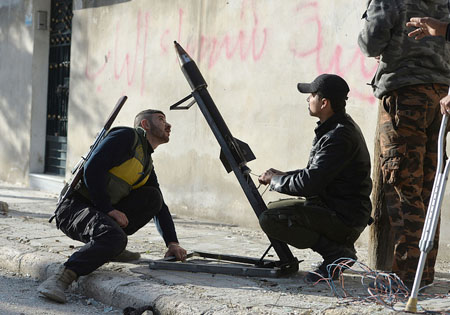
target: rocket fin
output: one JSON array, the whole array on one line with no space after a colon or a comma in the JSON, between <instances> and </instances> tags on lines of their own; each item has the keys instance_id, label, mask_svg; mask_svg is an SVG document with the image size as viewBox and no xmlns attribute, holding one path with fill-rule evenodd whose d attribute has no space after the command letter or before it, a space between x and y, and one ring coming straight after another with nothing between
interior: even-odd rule
<instances>
[{"instance_id":1,"label":"rocket fin","mask_svg":"<svg viewBox=\"0 0 450 315\"><path fill-rule=\"evenodd\" d=\"M244 157L246 162L252 161L252 160L256 159L255 155L253 153L248 144L236 138L234 138L238 145Z\"/></svg>"},{"instance_id":2,"label":"rocket fin","mask_svg":"<svg viewBox=\"0 0 450 315\"><path fill-rule=\"evenodd\" d=\"M239 154L241 161L235 161L239 164L243 162L248 162L253 160L256 158L249 146L248 144L234 137L234 142L236 147L237 145L237 150L239 150ZM232 170L231 166L230 164L222 150L220 152L220 159L226 170L229 174Z\"/></svg>"}]
</instances>

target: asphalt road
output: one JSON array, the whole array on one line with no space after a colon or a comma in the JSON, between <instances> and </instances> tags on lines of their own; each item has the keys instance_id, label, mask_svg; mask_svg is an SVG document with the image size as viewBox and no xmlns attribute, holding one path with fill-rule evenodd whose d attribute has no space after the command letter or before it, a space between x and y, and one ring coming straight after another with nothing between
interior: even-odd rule
<instances>
[{"instance_id":1,"label":"asphalt road","mask_svg":"<svg viewBox=\"0 0 450 315\"><path fill-rule=\"evenodd\" d=\"M90 315L94 314L113 315L122 314L121 310L103 304L92 299L87 298L83 296L71 293L67 295L69 301L65 304L61 304L50 301L40 296L36 290L39 284L39 282L31 278L24 277L9 271L0 268L0 314L5 315L50 315L83 314Z\"/></svg>"}]
</instances>

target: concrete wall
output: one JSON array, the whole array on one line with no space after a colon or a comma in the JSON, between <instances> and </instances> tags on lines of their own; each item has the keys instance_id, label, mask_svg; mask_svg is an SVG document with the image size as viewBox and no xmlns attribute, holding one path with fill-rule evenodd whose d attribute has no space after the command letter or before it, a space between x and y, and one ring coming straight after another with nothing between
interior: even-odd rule
<instances>
[{"instance_id":1,"label":"concrete wall","mask_svg":"<svg viewBox=\"0 0 450 315\"><path fill-rule=\"evenodd\" d=\"M0 179L12 182L23 182L27 175L28 169L30 138L31 95L32 85L32 60L33 48L32 1L9 0L0 2L0 99L0 107L1 111L0 120L0 163L1 167Z\"/></svg>"},{"instance_id":2,"label":"concrete wall","mask_svg":"<svg viewBox=\"0 0 450 315\"><path fill-rule=\"evenodd\" d=\"M351 88L348 111L360 125L372 154L377 112L377 104L368 83L376 70L376 61L365 58L359 50L356 40L362 25L361 17L366 2L357 0L313 1L294 0L278 1L234 0L201 1L197 0L132 0L98 1L74 0L72 39L68 139L68 169L72 167L86 151L120 96L126 95L130 98L115 121L115 125L131 125L135 114L146 107L164 110L173 128L170 142L158 148L154 155L155 166L166 201L174 213L186 216L211 218L219 221L257 227L256 217L233 174L227 174L219 159L219 146L199 109L195 106L187 111L169 112L169 106L191 92L178 64L172 43L176 39L195 60L209 85L208 89L234 136L248 143L258 159L248 164L256 175L270 167L287 170L305 167L313 136L316 120L308 115L306 96L297 92L296 85L299 81L310 81L323 72L337 73L346 79ZM40 79L31 80L32 72L44 74L46 65L36 62L37 58L44 61L42 56L32 57L36 44L36 31L25 23L25 15L39 3L47 6L50 2L10 0L0 6L0 104L3 112L0 118L1 141L0 162L2 166L1 179L25 182L30 164L37 172L41 167L37 154L28 155L31 142L37 152L42 146L42 133L34 127L45 123L39 104L42 97L34 86ZM444 201L443 226L449 223L448 201ZM263 196L266 201L278 199L281 195L267 191ZM443 230L441 244L449 244L450 234ZM10 60L19 60L16 65Z\"/></svg>"},{"instance_id":3,"label":"concrete wall","mask_svg":"<svg viewBox=\"0 0 450 315\"><path fill-rule=\"evenodd\" d=\"M0 106L1 110L0 121L0 164L2 168L0 179L12 182L23 183L27 182L29 172L44 172L46 114L49 32L48 28L43 30L37 30L37 11L43 11L50 12L50 0L23 1L19 0L8 0L0 2Z\"/></svg>"},{"instance_id":4,"label":"concrete wall","mask_svg":"<svg viewBox=\"0 0 450 315\"><path fill-rule=\"evenodd\" d=\"M220 221L257 227L257 220L233 174L227 174L218 158L219 146L201 113L195 106L187 111L169 112L169 106L191 92L178 64L172 43L176 39L196 61L209 85L209 91L234 136L248 143L258 159L248 164L256 175L270 167L287 170L305 167L313 136L316 120L308 115L306 97L296 91L296 82L309 81L322 72L338 73L347 80L351 88L348 111L362 127L369 147L373 151L377 112L377 103L366 83L370 81L376 69L376 62L363 57L357 45L357 36L362 25L361 17L366 3L356 0L316 1L267 1L234 0L224 1L158 1L137 0L108 6L92 6L88 8L80 2L74 12L69 124L69 164L73 165L84 152L119 97L124 94L130 98L116 120L116 125L131 125L135 114L146 107L164 110L173 127L170 143L159 147L154 155L155 165L166 200L173 212L186 216L211 218ZM264 199L268 201L280 198L280 194L265 192ZM448 245L449 234L443 231L443 243ZM444 213L444 222L449 222L449 215ZM367 241L366 234L360 241Z\"/></svg>"},{"instance_id":5,"label":"concrete wall","mask_svg":"<svg viewBox=\"0 0 450 315\"><path fill-rule=\"evenodd\" d=\"M248 143L258 159L248 165L256 175L270 167L286 170L305 167L313 136L316 120L308 115L306 96L297 92L296 85L300 80L310 81L323 72L333 72L345 76L351 88L348 110L363 128L368 144L372 149L377 107L370 88L366 86L375 70L376 63L363 57L356 43L364 4L359 1L342 0L330 2L280 1L152 1L136 0L103 7L85 8L81 5L74 10L69 115L69 164L73 165L84 152L119 97L124 93L130 98L115 123L130 125L135 114L142 109L152 107L165 111L173 127L170 143L159 147L154 155L156 170L167 201L175 212L186 215L211 217L221 221L252 225L256 225L255 217L234 175L227 174L219 159L219 146L201 113L195 105L188 111L169 112L169 106L190 93L190 89L179 67L173 47L173 41L177 40L196 61L209 85L209 91L234 136ZM353 8L344 17L335 13L349 6ZM277 194L267 192L264 197L268 200L279 198Z\"/></svg>"}]
</instances>

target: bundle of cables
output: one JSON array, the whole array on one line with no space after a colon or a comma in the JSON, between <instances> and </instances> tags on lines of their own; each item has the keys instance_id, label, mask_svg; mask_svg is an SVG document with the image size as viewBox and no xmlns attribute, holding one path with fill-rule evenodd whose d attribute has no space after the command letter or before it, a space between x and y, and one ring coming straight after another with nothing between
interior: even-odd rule
<instances>
[{"instance_id":1,"label":"bundle of cables","mask_svg":"<svg viewBox=\"0 0 450 315\"><path fill-rule=\"evenodd\" d=\"M356 301L370 303L375 302L395 311L402 311L403 309L398 309L397 305L406 304L410 295L410 290L395 273L378 272L371 269L366 265L362 263L349 258L344 258L327 266L328 278L322 277L312 285L315 285L321 282L326 282L335 296L349 303ZM450 292L448 289L450 285L449 281L442 281L420 288L419 295L422 301L429 299L450 299ZM346 270L349 270L358 277L360 277L363 290L350 290L345 287L345 278L342 273ZM425 289L432 287L437 287L441 286L447 290L445 294L426 294ZM428 314L450 314L448 310L444 310L432 311L420 306L420 312Z\"/></svg>"}]
</instances>

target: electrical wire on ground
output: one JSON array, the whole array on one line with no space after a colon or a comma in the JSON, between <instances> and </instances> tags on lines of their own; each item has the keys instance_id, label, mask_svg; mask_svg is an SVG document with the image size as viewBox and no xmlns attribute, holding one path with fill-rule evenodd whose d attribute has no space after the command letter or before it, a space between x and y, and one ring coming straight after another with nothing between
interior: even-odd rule
<instances>
[{"instance_id":1,"label":"electrical wire on ground","mask_svg":"<svg viewBox=\"0 0 450 315\"><path fill-rule=\"evenodd\" d=\"M403 311L403 309L397 309L393 307L398 303L407 303L411 293L410 291L400 278L394 273L379 272L371 269L366 265L362 263L349 258L341 258L338 263L334 263L327 266L328 278L322 277L319 273L312 272L320 277L313 285L320 283L326 283L335 296L343 300L344 303L352 303L357 302L370 303L374 302L395 311ZM433 284L422 287L419 291L419 303L431 299L439 299L450 298L450 292L448 289L450 286L450 282L446 281L434 282ZM364 290L357 293L354 287L352 290L345 286L345 279L342 274L346 270L350 270L361 277L361 284ZM447 289L447 294L426 294L425 289L432 287L438 287L442 285ZM450 314L450 310L431 311L426 309L422 306L418 305L418 309L421 313L430 314Z\"/></svg>"}]
</instances>

